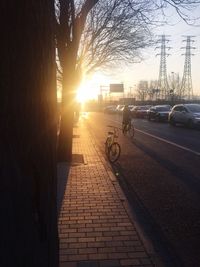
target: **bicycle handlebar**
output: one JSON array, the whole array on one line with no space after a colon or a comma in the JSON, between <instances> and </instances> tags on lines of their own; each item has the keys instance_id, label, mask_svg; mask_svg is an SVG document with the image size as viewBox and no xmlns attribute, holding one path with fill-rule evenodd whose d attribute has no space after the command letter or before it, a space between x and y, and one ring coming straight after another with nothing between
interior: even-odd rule
<instances>
[{"instance_id":1,"label":"bicycle handlebar","mask_svg":"<svg viewBox=\"0 0 200 267\"><path fill-rule=\"evenodd\" d=\"M112 128L113 128L113 132L109 132L107 133L111 135L111 133L114 137L115 138L119 137L118 136L118 132L119 128L115 126L109 125L106 126Z\"/></svg>"}]
</instances>

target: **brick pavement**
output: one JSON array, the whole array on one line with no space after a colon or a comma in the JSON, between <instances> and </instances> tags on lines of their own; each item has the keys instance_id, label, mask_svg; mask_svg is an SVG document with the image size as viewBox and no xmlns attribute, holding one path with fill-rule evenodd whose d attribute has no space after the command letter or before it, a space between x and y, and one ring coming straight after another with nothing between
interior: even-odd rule
<instances>
[{"instance_id":1,"label":"brick pavement","mask_svg":"<svg viewBox=\"0 0 200 267\"><path fill-rule=\"evenodd\" d=\"M74 130L73 148L73 152L78 160L83 155L84 162L72 162L70 168L61 208L59 219L60 259L60 267L108 267L129 266L147 267L157 266L153 262L135 226L128 205L127 200L122 191L117 181L109 168L109 164L104 161L102 156L96 148L95 143L85 125L84 121L80 121L78 125Z\"/></svg>"}]
</instances>

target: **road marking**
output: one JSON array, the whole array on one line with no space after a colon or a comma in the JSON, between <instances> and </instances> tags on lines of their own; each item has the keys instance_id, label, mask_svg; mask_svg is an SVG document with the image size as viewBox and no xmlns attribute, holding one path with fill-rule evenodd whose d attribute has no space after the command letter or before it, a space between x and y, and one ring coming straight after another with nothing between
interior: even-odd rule
<instances>
[{"instance_id":1,"label":"road marking","mask_svg":"<svg viewBox=\"0 0 200 267\"><path fill-rule=\"evenodd\" d=\"M138 129L136 128L135 127L135 131L137 131L147 135L155 139L157 139L168 144L175 146L181 149L192 153L198 156L200 156L200 153L191 149L188 148L180 145L173 142L160 137L154 135ZM110 121L112 121L121 125L121 122L112 120L110 118Z\"/></svg>"},{"instance_id":2,"label":"road marking","mask_svg":"<svg viewBox=\"0 0 200 267\"><path fill-rule=\"evenodd\" d=\"M184 150L192 153L198 156L200 156L200 153L198 152L183 146L179 145L178 144L167 140L162 138L148 133L138 129L134 129L137 131L147 135L154 138L166 143L177 147Z\"/></svg>"}]
</instances>

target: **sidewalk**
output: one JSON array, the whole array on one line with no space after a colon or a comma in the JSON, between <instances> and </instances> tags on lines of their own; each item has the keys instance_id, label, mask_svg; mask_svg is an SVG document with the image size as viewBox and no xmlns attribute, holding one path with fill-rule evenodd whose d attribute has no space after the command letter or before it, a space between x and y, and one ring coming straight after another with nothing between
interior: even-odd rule
<instances>
[{"instance_id":1,"label":"sidewalk","mask_svg":"<svg viewBox=\"0 0 200 267\"><path fill-rule=\"evenodd\" d=\"M69 168L69 174L67 180L63 185L66 184L59 219L60 257L60 267L110 267L127 266L150 267L157 266L152 260L134 224L127 200L120 187L108 164L95 146L95 144L84 122L80 121L78 125L74 128L73 151L73 161Z\"/></svg>"}]
</instances>

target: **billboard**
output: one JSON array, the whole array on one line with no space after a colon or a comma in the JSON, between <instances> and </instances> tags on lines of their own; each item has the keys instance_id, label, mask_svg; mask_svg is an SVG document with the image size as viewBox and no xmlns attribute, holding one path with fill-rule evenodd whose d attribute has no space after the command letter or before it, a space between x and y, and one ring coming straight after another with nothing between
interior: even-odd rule
<instances>
[{"instance_id":1,"label":"billboard","mask_svg":"<svg viewBox=\"0 0 200 267\"><path fill-rule=\"evenodd\" d=\"M124 91L124 85L122 84L110 84L110 93L123 93Z\"/></svg>"}]
</instances>

